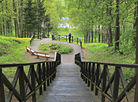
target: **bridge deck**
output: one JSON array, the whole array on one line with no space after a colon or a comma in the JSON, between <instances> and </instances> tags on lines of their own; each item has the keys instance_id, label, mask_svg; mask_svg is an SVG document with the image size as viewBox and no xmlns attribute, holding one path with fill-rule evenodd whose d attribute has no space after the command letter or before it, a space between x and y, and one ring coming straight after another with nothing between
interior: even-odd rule
<instances>
[{"instance_id":1,"label":"bridge deck","mask_svg":"<svg viewBox=\"0 0 138 102\"><path fill-rule=\"evenodd\" d=\"M52 84L51 83L49 87L48 87L46 92L44 92L42 96L40 96L37 100L37 102L100 102L100 101L86 85L82 80L80 76L79 67L73 63L63 63L57 67L57 75L55 79Z\"/></svg>"}]
</instances>

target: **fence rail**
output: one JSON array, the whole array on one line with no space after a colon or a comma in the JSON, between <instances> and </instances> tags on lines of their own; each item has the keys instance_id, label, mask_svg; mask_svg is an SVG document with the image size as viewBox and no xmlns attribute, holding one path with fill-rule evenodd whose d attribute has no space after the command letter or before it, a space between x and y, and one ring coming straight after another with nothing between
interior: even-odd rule
<instances>
[{"instance_id":1,"label":"fence rail","mask_svg":"<svg viewBox=\"0 0 138 102\"><path fill-rule=\"evenodd\" d=\"M66 35L53 35L52 33L52 40L66 41L67 43L68 39L68 36ZM71 36L71 40L72 44L74 42L76 42L78 45L79 43L82 49L82 40L80 38L73 36Z\"/></svg>"},{"instance_id":2,"label":"fence rail","mask_svg":"<svg viewBox=\"0 0 138 102\"><path fill-rule=\"evenodd\" d=\"M30 45L31 45L35 37L37 36L38 39L41 39L43 34L33 34L31 37L30 41Z\"/></svg>"},{"instance_id":3,"label":"fence rail","mask_svg":"<svg viewBox=\"0 0 138 102\"><path fill-rule=\"evenodd\" d=\"M52 81L56 76L56 68L61 62L61 55L57 53L55 53L55 60L53 61L35 62L31 63L15 64L0 64L0 102L11 102L13 95L14 95L19 102L23 102L27 101L31 96L32 98L32 102L36 102L36 92L39 88L39 94L41 95L43 94L43 90L46 91L47 86L49 86ZM8 79L8 78L4 72L3 74L3 70L7 68L14 69L16 70L15 76L13 78L12 84ZM5 90L6 91L4 87L8 87L7 88L9 91L7 95L5 94ZM17 83L18 81L19 82L19 89L15 86L18 86ZM26 69L28 69L27 73L26 70Z\"/></svg>"},{"instance_id":4,"label":"fence rail","mask_svg":"<svg viewBox=\"0 0 138 102\"><path fill-rule=\"evenodd\" d=\"M127 83L124 76L122 69L122 67L129 68L138 68L138 64L123 64L109 63L91 62L86 62L82 61L81 54L79 53L75 55L75 63L80 66L81 69L80 70L82 79L84 80L86 84L91 87L91 91L95 91L95 95L98 95L98 91L102 92L101 93L101 102L106 102L105 99L106 97L109 101L114 102L121 102L124 98L125 97L127 101L128 102L138 102L138 73L134 75L134 76L130 82L130 83L127 84ZM135 93L133 100L131 97L130 92L132 89L133 87L133 90L135 85ZM114 72L111 77L109 68L110 66L114 67ZM120 93L119 91L121 84L123 89Z\"/></svg>"}]
</instances>

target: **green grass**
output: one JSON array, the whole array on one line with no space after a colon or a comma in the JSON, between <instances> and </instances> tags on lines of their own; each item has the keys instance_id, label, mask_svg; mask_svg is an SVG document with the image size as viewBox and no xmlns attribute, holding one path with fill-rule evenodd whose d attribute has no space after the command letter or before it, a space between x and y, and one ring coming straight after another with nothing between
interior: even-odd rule
<instances>
[{"instance_id":1,"label":"green grass","mask_svg":"<svg viewBox=\"0 0 138 102\"><path fill-rule=\"evenodd\" d=\"M93 62L99 62L114 63L119 63L130 64L134 64L135 62L135 60L126 55L121 55L119 52L117 53L114 52L114 47L108 47L108 45L103 43L83 43L82 45L84 46L82 47L88 50L87 58L86 59ZM133 68L122 68L123 72L124 75L127 82L129 83L132 78L134 77L135 73L135 69ZM111 76L113 73L115 68L111 66L109 68ZM101 68L103 68L102 66Z\"/></svg>"},{"instance_id":2,"label":"green grass","mask_svg":"<svg viewBox=\"0 0 138 102\"><path fill-rule=\"evenodd\" d=\"M49 53L53 53L57 52L61 54L68 54L72 52L73 50L73 48L69 45L67 45L59 43L47 43L49 44L45 43L47 44L41 43L38 48L40 49L38 50L44 51ZM49 50L50 49L52 50Z\"/></svg>"},{"instance_id":3,"label":"green grass","mask_svg":"<svg viewBox=\"0 0 138 102\"><path fill-rule=\"evenodd\" d=\"M25 45L29 45L29 43L30 39L28 38L20 39L22 38L8 37L4 37L0 36L0 49L1 47L0 54L0 63L2 64L13 63L17 63L28 62L28 61L24 59L24 55L23 52L25 52L26 48L25 50Z\"/></svg>"}]
</instances>

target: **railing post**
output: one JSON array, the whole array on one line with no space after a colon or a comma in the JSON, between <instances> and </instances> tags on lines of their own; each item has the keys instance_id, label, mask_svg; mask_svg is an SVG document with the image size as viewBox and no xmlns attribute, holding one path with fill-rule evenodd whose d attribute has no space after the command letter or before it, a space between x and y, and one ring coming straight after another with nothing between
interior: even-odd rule
<instances>
[{"instance_id":1,"label":"railing post","mask_svg":"<svg viewBox=\"0 0 138 102\"><path fill-rule=\"evenodd\" d=\"M81 72L82 74L82 78L84 81L84 75L83 77L84 73L84 62L82 62L81 66L82 66L81 70L82 68Z\"/></svg>"},{"instance_id":2,"label":"railing post","mask_svg":"<svg viewBox=\"0 0 138 102\"><path fill-rule=\"evenodd\" d=\"M134 102L138 102L138 72L137 74L136 77L137 75L136 80L136 84L135 95Z\"/></svg>"},{"instance_id":3,"label":"railing post","mask_svg":"<svg viewBox=\"0 0 138 102\"><path fill-rule=\"evenodd\" d=\"M4 89L2 76L2 68L0 68L0 102L5 102L5 98Z\"/></svg>"},{"instance_id":4,"label":"railing post","mask_svg":"<svg viewBox=\"0 0 138 102\"><path fill-rule=\"evenodd\" d=\"M24 77L24 73L23 66L21 67L19 67L20 72L19 77L19 82L20 90L20 94L23 100L26 100L25 99L25 90ZM26 101L24 101L24 102L25 102Z\"/></svg>"},{"instance_id":5,"label":"railing post","mask_svg":"<svg viewBox=\"0 0 138 102\"><path fill-rule=\"evenodd\" d=\"M89 61L88 72L88 77L91 81L91 63ZM90 81L88 79L88 88L90 85Z\"/></svg>"},{"instance_id":6,"label":"railing post","mask_svg":"<svg viewBox=\"0 0 138 102\"><path fill-rule=\"evenodd\" d=\"M72 44L73 42L73 35L72 37Z\"/></svg>"},{"instance_id":7,"label":"railing post","mask_svg":"<svg viewBox=\"0 0 138 102\"><path fill-rule=\"evenodd\" d=\"M42 74L40 62L38 65L38 69L39 79L41 87L39 89L39 94L42 95L43 94L42 91L42 76L41 78Z\"/></svg>"},{"instance_id":8,"label":"railing post","mask_svg":"<svg viewBox=\"0 0 138 102\"><path fill-rule=\"evenodd\" d=\"M95 91L95 95L98 95L98 88L97 90L96 86L98 86L99 77L100 71L100 64L97 64L96 77L96 81Z\"/></svg>"},{"instance_id":9,"label":"railing post","mask_svg":"<svg viewBox=\"0 0 138 102\"><path fill-rule=\"evenodd\" d=\"M56 76L56 66L54 61L53 63L54 71L55 75L54 73L54 80Z\"/></svg>"},{"instance_id":10,"label":"railing post","mask_svg":"<svg viewBox=\"0 0 138 102\"><path fill-rule=\"evenodd\" d=\"M35 75L34 72L35 74L34 65L31 65L32 70L31 75L31 80L32 86L34 93L32 96L32 102L36 102L36 96L35 87L36 83L35 79Z\"/></svg>"},{"instance_id":11,"label":"railing post","mask_svg":"<svg viewBox=\"0 0 138 102\"><path fill-rule=\"evenodd\" d=\"M95 78L95 63L93 63L92 67L92 71L91 75L92 79L91 86L91 91L95 90L94 89L94 86L92 82L94 82Z\"/></svg>"},{"instance_id":12,"label":"railing post","mask_svg":"<svg viewBox=\"0 0 138 102\"><path fill-rule=\"evenodd\" d=\"M49 67L50 75L50 83L52 83L52 75L51 77L52 73L52 62L49 62L50 69Z\"/></svg>"},{"instance_id":13,"label":"railing post","mask_svg":"<svg viewBox=\"0 0 138 102\"><path fill-rule=\"evenodd\" d=\"M88 75L88 62L86 62L85 67L85 77L86 77L85 82L87 85L88 79L87 80Z\"/></svg>"},{"instance_id":14,"label":"railing post","mask_svg":"<svg viewBox=\"0 0 138 102\"><path fill-rule=\"evenodd\" d=\"M115 102L118 96L119 84L119 74L118 67L115 67L114 82L113 93L113 101L111 102Z\"/></svg>"},{"instance_id":15,"label":"railing post","mask_svg":"<svg viewBox=\"0 0 138 102\"><path fill-rule=\"evenodd\" d=\"M77 39L77 45L78 43L78 37Z\"/></svg>"},{"instance_id":16,"label":"railing post","mask_svg":"<svg viewBox=\"0 0 138 102\"><path fill-rule=\"evenodd\" d=\"M66 36L66 43L67 41L67 34Z\"/></svg>"},{"instance_id":17,"label":"railing post","mask_svg":"<svg viewBox=\"0 0 138 102\"><path fill-rule=\"evenodd\" d=\"M43 75L43 81L46 81L46 74L45 63L42 63ZM46 82L43 83L44 91L46 91Z\"/></svg>"},{"instance_id":18,"label":"railing post","mask_svg":"<svg viewBox=\"0 0 138 102\"><path fill-rule=\"evenodd\" d=\"M80 45L82 49L82 41L80 39Z\"/></svg>"},{"instance_id":19,"label":"railing post","mask_svg":"<svg viewBox=\"0 0 138 102\"><path fill-rule=\"evenodd\" d=\"M108 66L104 65L103 73L102 84L102 91L103 93L106 87L106 69L104 69ZM105 102L105 96L102 94L101 102Z\"/></svg>"},{"instance_id":20,"label":"railing post","mask_svg":"<svg viewBox=\"0 0 138 102\"><path fill-rule=\"evenodd\" d=\"M59 42L60 40L60 34L59 36Z\"/></svg>"},{"instance_id":21,"label":"railing post","mask_svg":"<svg viewBox=\"0 0 138 102\"><path fill-rule=\"evenodd\" d=\"M49 86L49 73L50 75L49 70L49 64L50 63L46 62L46 66L47 76L47 86Z\"/></svg>"}]
</instances>

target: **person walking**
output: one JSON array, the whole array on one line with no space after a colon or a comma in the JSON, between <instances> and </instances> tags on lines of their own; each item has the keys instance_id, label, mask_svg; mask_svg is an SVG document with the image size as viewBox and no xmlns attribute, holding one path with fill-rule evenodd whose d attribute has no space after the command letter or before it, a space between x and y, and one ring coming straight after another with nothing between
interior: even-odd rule
<instances>
[{"instance_id":1,"label":"person walking","mask_svg":"<svg viewBox=\"0 0 138 102\"><path fill-rule=\"evenodd\" d=\"M70 31L68 35L69 40L69 44L71 40L71 33Z\"/></svg>"}]
</instances>

